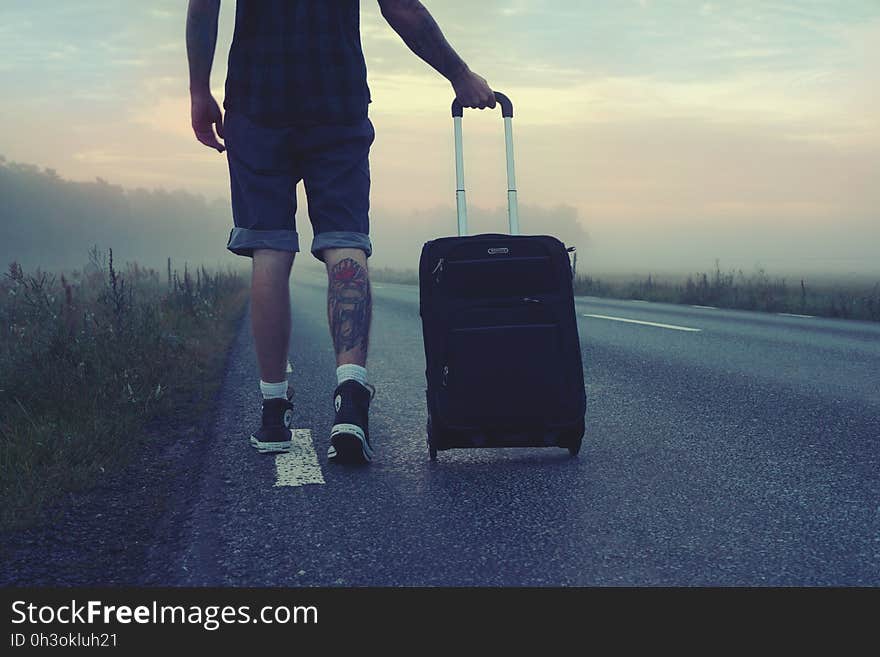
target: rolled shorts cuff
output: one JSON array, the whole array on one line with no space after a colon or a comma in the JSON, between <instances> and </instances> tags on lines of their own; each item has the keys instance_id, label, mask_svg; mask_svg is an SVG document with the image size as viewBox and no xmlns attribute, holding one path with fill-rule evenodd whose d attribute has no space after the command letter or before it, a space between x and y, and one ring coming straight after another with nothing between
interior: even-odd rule
<instances>
[{"instance_id":1,"label":"rolled shorts cuff","mask_svg":"<svg viewBox=\"0 0 880 657\"><path fill-rule=\"evenodd\" d=\"M324 260L322 253L325 249L346 248L353 248L362 250L369 258L372 254L372 248L371 241L368 234L350 231L331 231L315 234L312 245L311 252L315 257L323 262Z\"/></svg>"},{"instance_id":2,"label":"rolled shorts cuff","mask_svg":"<svg viewBox=\"0 0 880 657\"><path fill-rule=\"evenodd\" d=\"M227 246L228 250L238 255L252 257L255 249L267 249L291 252L300 252L298 232L291 230L259 230L236 227L231 232Z\"/></svg>"}]
</instances>

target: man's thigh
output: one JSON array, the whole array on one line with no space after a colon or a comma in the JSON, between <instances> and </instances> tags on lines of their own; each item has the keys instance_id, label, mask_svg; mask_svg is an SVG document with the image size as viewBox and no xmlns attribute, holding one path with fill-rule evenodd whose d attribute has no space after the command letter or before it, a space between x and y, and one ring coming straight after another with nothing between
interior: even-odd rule
<instances>
[{"instance_id":1,"label":"man's thigh","mask_svg":"<svg viewBox=\"0 0 880 657\"><path fill-rule=\"evenodd\" d=\"M252 257L256 249L268 249L292 252L299 252L299 239L295 228L296 186L300 178L295 159L290 152L289 130L281 128L270 128L258 125L237 112L227 112L224 123L231 188L234 227L231 232L227 247L232 253Z\"/></svg>"},{"instance_id":2,"label":"man's thigh","mask_svg":"<svg viewBox=\"0 0 880 657\"><path fill-rule=\"evenodd\" d=\"M369 155L375 132L369 118L361 123L349 126L318 126L304 134L303 156L300 163L309 203L309 213L315 236L311 251L319 259L324 260L323 252L328 249L354 248L363 251L367 257L373 252L369 234L370 183Z\"/></svg>"}]
</instances>

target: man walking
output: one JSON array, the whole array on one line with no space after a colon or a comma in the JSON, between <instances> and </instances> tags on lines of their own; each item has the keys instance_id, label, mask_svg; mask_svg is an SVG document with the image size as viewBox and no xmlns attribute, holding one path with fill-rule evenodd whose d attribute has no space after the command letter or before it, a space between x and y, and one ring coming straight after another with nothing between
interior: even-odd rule
<instances>
[{"instance_id":1,"label":"man walking","mask_svg":"<svg viewBox=\"0 0 880 657\"><path fill-rule=\"evenodd\" d=\"M371 101L360 37L359 0L237 0L234 35L229 57L224 117L210 90L210 73L216 46L220 0L189 0L186 33L194 132L200 143L228 154L234 225L227 246L232 253L252 258L252 322L263 398L261 426L251 435L250 442L261 453L285 452L291 448L292 403L289 395L286 368L291 328L289 278L294 257L300 248L294 221L297 183L304 181L314 233L311 253L326 264L328 276L328 319L337 361L337 386L333 394L336 416L330 434L329 459L339 462L369 463L373 455L367 417L374 390L367 380L366 366L372 306L367 260L373 250L369 236L369 152L375 135L367 111ZM427 9L417 0L378 0L383 16L413 52L448 79L463 106L482 109L495 106L495 97L485 80L471 71L451 47Z\"/></svg>"}]
</instances>

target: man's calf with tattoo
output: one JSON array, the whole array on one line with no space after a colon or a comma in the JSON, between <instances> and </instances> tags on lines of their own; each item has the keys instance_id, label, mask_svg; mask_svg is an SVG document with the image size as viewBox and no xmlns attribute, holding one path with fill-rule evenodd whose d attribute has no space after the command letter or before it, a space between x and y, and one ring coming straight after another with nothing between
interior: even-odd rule
<instances>
[{"instance_id":1,"label":"man's calf with tattoo","mask_svg":"<svg viewBox=\"0 0 880 657\"><path fill-rule=\"evenodd\" d=\"M375 133L367 112L371 100L360 36L359 0L237 0L234 36L229 56L223 112L210 91L210 74L216 47L220 0L190 0L186 28L193 130L199 142L228 156L234 224L226 248L253 261L251 316L263 398L261 425L250 436L250 444L261 453L290 451L294 410L286 374L290 337L291 315L289 281L293 259L300 246L295 224L297 184L304 182L314 236L310 252L326 264L328 276L328 321L337 361L337 385L332 396L336 416L329 435L328 459L341 463L367 463L374 457L368 426L369 406L374 393L366 371L372 305L367 260L373 251L369 233L369 156ZM383 16L414 53L449 80L462 106L482 109L495 106L495 97L485 80L471 71L455 52L424 5L417 0L377 0Z\"/></svg>"}]
</instances>

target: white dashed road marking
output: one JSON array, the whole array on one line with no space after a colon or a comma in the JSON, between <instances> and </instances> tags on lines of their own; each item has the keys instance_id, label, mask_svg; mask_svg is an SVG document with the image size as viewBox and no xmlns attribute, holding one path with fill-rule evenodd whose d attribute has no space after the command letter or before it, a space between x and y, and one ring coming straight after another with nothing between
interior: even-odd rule
<instances>
[{"instance_id":1,"label":"white dashed road marking","mask_svg":"<svg viewBox=\"0 0 880 657\"><path fill-rule=\"evenodd\" d=\"M276 487L287 486L301 486L309 484L325 484L323 476L313 444L310 429L293 429L292 448L290 452L276 455Z\"/></svg>"},{"instance_id":2,"label":"white dashed road marking","mask_svg":"<svg viewBox=\"0 0 880 657\"><path fill-rule=\"evenodd\" d=\"M634 324L688 332L701 332L703 329L665 324L645 321L594 314L583 314L584 317L608 320Z\"/></svg>"},{"instance_id":3,"label":"white dashed road marking","mask_svg":"<svg viewBox=\"0 0 880 657\"><path fill-rule=\"evenodd\" d=\"M777 313L778 315L783 316L789 317L804 318L815 318L815 316L802 314L786 313Z\"/></svg>"},{"instance_id":4,"label":"white dashed road marking","mask_svg":"<svg viewBox=\"0 0 880 657\"><path fill-rule=\"evenodd\" d=\"M716 310L719 308L715 307L706 305L697 305L695 304L691 306L691 307L703 309L711 309Z\"/></svg>"}]
</instances>

